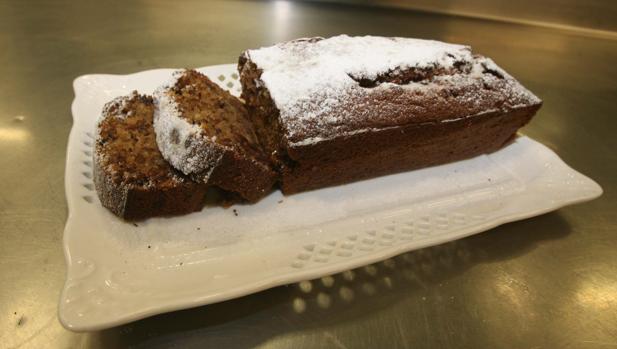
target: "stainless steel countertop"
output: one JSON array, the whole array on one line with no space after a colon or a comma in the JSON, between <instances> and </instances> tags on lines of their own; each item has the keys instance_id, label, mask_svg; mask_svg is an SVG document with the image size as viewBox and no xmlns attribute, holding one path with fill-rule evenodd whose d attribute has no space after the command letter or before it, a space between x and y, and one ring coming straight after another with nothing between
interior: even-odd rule
<instances>
[{"instance_id":1,"label":"stainless steel countertop","mask_svg":"<svg viewBox=\"0 0 617 349\"><path fill-rule=\"evenodd\" d=\"M309 3L263 2L130 2L14 1L0 3L0 308L0 347L114 348L119 347L168 348L224 348L247 347L282 348L450 348L617 348L617 135L617 41L585 36L577 33L493 22L393 10ZM408 36L471 44L476 51L488 55L544 99L545 105L524 132L554 149L568 164L599 182L605 190L603 198L505 226L455 242L395 257L396 268L381 263L324 280L278 288L223 303L161 315L117 328L93 333L72 333L62 328L57 319L57 303L65 274L61 235L67 214L63 183L66 142L71 124L72 79L86 73L129 73L153 68L197 66L234 62L243 49L303 36L328 36L341 33ZM306 310L293 306L306 300Z\"/></svg>"}]
</instances>

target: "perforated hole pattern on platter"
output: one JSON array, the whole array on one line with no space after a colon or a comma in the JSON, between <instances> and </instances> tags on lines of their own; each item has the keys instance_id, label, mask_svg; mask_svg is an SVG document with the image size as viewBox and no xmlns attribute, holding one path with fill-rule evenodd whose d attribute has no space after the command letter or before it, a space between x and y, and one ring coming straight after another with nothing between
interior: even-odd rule
<instances>
[{"instance_id":1,"label":"perforated hole pattern on platter","mask_svg":"<svg viewBox=\"0 0 617 349\"><path fill-rule=\"evenodd\" d=\"M238 80L239 78L238 74L234 73L230 73L232 74L226 75L221 74L212 80L218 83L220 87L227 90L231 93L237 96L241 94L241 85Z\"/></svg>"},{"instance_id":2,"label":"perforated hole pattern on platter","mask_svg":"<svg viewBox=\"0 0 617 349\"><path fill-rule=\"evenodd\" d=\"M393 222L384 226L380 229L368 229L356 234L349 235L343 239L329 241L322 243L305 245L290 264L292 268L300 269L311 265L327 263L333 261L371 253L388 248L398 243L424 239L430 236L440 235L455 230L459 230L466 227L474 225L484 220L484 217L477 215L466 215L458 213L441 213L436 215L424 216L413 220L401 222Z\"/></svg>"},{"instance_id":3,"label":"perforated hole pattern on platter","mask_svg":"<svg viewBox=\"0 0 617 349\"><path fill-rule=\"evenodd\" d=\"M84 190L81 197L87 204L92 204L96 196L94 193L94 185L92 181L93 174L92 173L92 151L94 139L92 133L88 132L84 132L81 143L83 146L81 153L82 153L81 170L81 186Z\"/></svg>"}]
</instances>

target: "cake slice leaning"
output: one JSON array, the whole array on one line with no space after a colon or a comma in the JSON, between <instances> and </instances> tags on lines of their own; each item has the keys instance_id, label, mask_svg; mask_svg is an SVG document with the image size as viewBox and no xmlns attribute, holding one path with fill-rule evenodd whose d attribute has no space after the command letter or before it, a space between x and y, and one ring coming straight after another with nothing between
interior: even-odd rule
<instances>
[{"instance_id":1,"label":"cake slice leaning","mask_svg":"<svg viewBox=\"0 0 617 349\"><path fill-rule=\"evenodd\" d=\"M105 105L97 125L95 150L93 154L94 171L93 176L96 190L102 205L118 216L128 220L136 220L154 216L182 214L200 210L204 203L206 188L204 184L195 182L170 166L161 155L156 144L153 123L154 105L152 97L139 95L136 91L127 96L118 97Z\"/></svg>"},{"instance_id":2,"label":"cake slice leaning","mask_svg":"<svg viewBox=\"0 0 617 349\"><path fill-rule=\"evenodd\" d=\"M176 168L196 181L221 188L238 194L243 198L253 203L268 193L276 181L277 175L271 167L262 145L258 138L243 102L218 86L204 75L194 70L183 70L175 73L171 83L158 89L155 93L155 111L154 124L157 144L164 158Z\"/></svg>"}]
</instances>

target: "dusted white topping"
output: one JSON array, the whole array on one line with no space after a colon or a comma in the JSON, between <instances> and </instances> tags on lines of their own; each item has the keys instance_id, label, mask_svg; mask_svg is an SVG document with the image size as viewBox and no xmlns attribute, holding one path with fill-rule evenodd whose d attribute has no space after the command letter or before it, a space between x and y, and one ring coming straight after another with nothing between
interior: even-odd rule
<instances>
[{"instance_id":1,"label":"dusted white topping","mask_svg":"<svg viewBox=\"0 0 617 349\"><path fill-rule=\"evenodd\" d=\"M445 67L452 67L455 61L469 61L473 59L470 48L466 46L442 43L437 41L403 38L391 38L370 36L360 37L352 37L342 35L307 44L306 38L255 50L249 50L250 59L263 71L261 78L269 89L280 110L294 104L300 99L319 93L326 95L357 86L357 82L350 77L374 79L379 75L391 70L415 67L420 68L432 67L436 63Z\"/></svg>"},{"instance_id":2,"label":"dusted white topping","mask_svg":"<svg viewBox=\"0 0 617 349\"><path fill-rule=\"evenodd\" d=\"M201 132L200 127L189 122L183 118L176 102L170 94L171 90L184 71L177 71L172 82L158 89L154 93L155 110L154 115L154 126L157 144L164 158L174 167L187 175L199 175L199 181L206 182L210 174L219 163L223 155L223 151Z\"/></svg>"},{"instance_id":3,"label":"dusted white topping","mask_svg":"<svg viewBox=\"0 0 617 349\"><path fill-rule=\"evenodd\" d=\"M420 104L422 100L433 102L446 99L442 96L442 90L454 87L469 87L459 94L453 95L446 103L467 107L480 113L496 106L485 107L492 100L499 100L499 110L540 101L488 58L473 56L470 47L428 40L366 36L361 38L342 35L322 40L302 39L249 51L246 56L262 71L261 79L280 113L280 118L286 132L286 137L291 144L305 145L331 138L413 122L416 113L408 111L406 115L401 115L399 107L412 105L409 109L416 107L417 114L426 113L426 107ZM404 73L408 69L435 72L421 81L413 80L398 84L379 79L390 74ZM380 99L384 92L398 94L396 101ZM439 114L434 121L465 117L470 115L445 115L441 120ZM360 85L362 80L377 82L369 88Z\"/></svg>"},{"instance_id":4,"label":"dusted white topping","mask_svg":"<svg viewBox=\"0 0 617 349\"><path fill-rule=\"evenodd\" d=\"M106 118L111 116L119 118L124 118L132 115L133 111L128 109L125 114L123 111L127 106L129 101L134 98L137 98L139 95L137 91L132 91L129 95L125 95L116 97L110 101L103 106L102 113L98 116L97 121L97 128ZM112 109L116 110L112 113Z\"/></svg>"}]
</instances>

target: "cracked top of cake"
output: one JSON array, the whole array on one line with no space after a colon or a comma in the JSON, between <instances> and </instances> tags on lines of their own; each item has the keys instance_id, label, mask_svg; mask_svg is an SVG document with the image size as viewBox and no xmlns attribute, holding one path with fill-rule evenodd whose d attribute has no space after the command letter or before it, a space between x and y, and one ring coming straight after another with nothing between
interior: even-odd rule
<instances>
[{"instance_id":1,"label":"cracked top of cake","mask_svg":"<svg viewBox=\"0 0 617 349\"><path fill-rule=\"evenodd\" d=\"M539 99L488 58L473 54L470 47L427 40L367 36L353 37L342 35L326 39L320 38L301 39L244 52L241 62L251 61L261 73L259 84L265 85L278 111L287 142L298 147L337 137L415 123L446 122L489 112L505 112L522 107L541 104Z\"/></svg>"}]
</instances>

